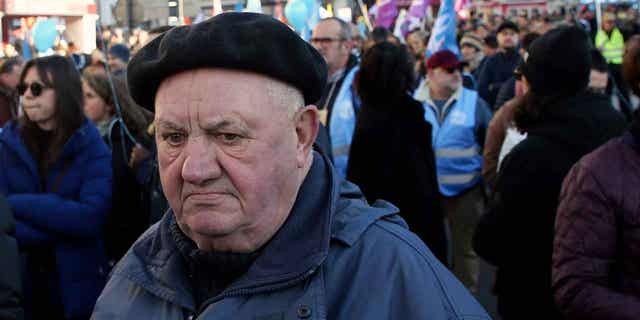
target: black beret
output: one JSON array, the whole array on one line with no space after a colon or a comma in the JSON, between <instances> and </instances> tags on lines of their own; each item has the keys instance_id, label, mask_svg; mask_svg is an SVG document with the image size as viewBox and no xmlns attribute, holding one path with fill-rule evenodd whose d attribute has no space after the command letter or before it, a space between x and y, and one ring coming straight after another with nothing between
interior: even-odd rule
<instances>
[{"instance_id":1,"label":"black beret","mask_svg":"<svg viewBox=\"0 0 640 320\"><path fill-rule=\"evenodd\" d=\"M498 34L507 29L510 29L517 33L521 32L520 31L518 25L511 21L507 20L505 20L498 28L496 33Z\"/></svg>"},{"instance_id":2,"label":"black beret","mask_svg":"<svg viewBox=\"0 0 640 320\"><path fill-rule=\"evenodd\" d=\"M317 50L307 43L285 24L269 16L261 14L232 12L218 15L195 25L176 27L162 34L140 49L130 62L127 71L128 86L132 97L140 105L150 110L154 110L155 97L162 80L184 71L202 68L221 68L247 71L265 75L289 84L300 90L304 97L305 104L313 104L319 100L326 84L327 74L327 67L324 59Z\"/></svg>"}]
</instances>

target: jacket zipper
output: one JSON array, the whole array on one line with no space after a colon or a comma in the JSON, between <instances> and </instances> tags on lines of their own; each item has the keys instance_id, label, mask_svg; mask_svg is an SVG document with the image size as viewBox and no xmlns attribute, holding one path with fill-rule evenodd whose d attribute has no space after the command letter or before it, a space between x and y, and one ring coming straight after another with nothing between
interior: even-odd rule
<instances>
[{"instance_id":1,"label":"jacket zipper","mask_svg":"<svg viewBox=\"0 0 640 320\"><path fill-rule=\"evenodd\" d=\"M250 288L241 288L225 292L215 297L211 298L207 300L200 306L195 314L194 314L192 319L197 319L206 309L210 305L226 298L234 296L240 296L253 294L260 293L269 293L291 287L304 281L311 277L315 272L316 272L317 268L316 266L308 271L296 277L284 282L273 285L268 285L264 287Z\"/></svg>"}]
</instances>

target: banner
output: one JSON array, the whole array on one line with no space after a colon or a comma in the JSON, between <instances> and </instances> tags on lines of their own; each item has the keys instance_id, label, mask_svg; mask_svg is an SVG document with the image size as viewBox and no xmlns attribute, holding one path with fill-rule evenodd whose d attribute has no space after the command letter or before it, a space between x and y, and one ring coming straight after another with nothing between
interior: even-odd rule
<instances>
[{"instance_id":1,"label":"banner","mask_svg":"<svg viewBox=\"0 0 640 320\"><path fill-rule=\"evenodd\" d=\"M397 1L395 0L378 0L376 4L377 11L376 12L375 27L381 26L388 29L393 23L395 19L398 14Z\"/></svg>"},{"instance_id":2,"label":"banner","mask_svg":"<svg viewBox=\"0 0 640 320\"><path fill-rule=\"evenodd\" d=\"M442 0L441 4L435 24L433 28L431 37L426 50L426 57L428 58L434 53L441 50L449 50L460 57L460 51L457 43L456 34L456 13L454 9L454 5L453 0Z\"/></svg>"}]
</instances>

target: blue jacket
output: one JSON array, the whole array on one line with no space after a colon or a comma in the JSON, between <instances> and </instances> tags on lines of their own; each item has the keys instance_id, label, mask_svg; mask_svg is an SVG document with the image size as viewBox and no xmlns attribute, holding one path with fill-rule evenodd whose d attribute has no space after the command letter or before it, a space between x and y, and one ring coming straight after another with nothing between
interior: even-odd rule
<instances>
[{"instance_id":1,"label":"blue jacket","mask_svg":"<svg viewBox=\"0 0 640 320\"><path fill-rule=\"evenodd\" d=\"M432 125L432 136L435 153L439 187L441 194L448 197L456 196L478 184L481 180L482 148L489 122L491 118L491 113L486 103L478 96L478 92L462 88L447 101L441 111L431 99L426 88L415 93L417 99L423 102L425 110L425 120Z\"/></svg>"},{"instance_id":2,"label":"blue jacket","mask_svg":"<svg viewBox=\"0 0 640 320\"><path fill-rule=\"evenodd\" d=\"M174 216L170 210L160 222L148 230L118 264L97 303L92 319L197 319L454 319L489 319L484 310L444 266L440 264L418 237L409 232L397 209L388 203L381 201L369 206L357 187L341 179L328 160L315 153L313 166L301 188L291 214L276 235L269 241L248 271L217 296L198 307L194 304L184 263L169 233L169 226Z\"/></svg>"},{"instance_id":3,"label":"blue jacket","mask_svg":"<svg viewBox=\"0 0 640 320\"><path fill-rule=\"evenodd\" d=\"M111 205L111 154L94 126L86 119L83 126L70 137L65 146L60 157L47 172L46 186L42 186L37 164L23 143L18 122L9 122L0 135L0 192L6 196L16 218L16 237L21 247L44 245L53 247L56 259L57 279L66 318L87 316L91 311L96 299L103 287L106 277L106 260L101 238L104 218ZM56 180L60 181L55 192L51 190ZM61 179L57 177L62 173L64 166L68 167Z\"/></svg>"}]
</instances>

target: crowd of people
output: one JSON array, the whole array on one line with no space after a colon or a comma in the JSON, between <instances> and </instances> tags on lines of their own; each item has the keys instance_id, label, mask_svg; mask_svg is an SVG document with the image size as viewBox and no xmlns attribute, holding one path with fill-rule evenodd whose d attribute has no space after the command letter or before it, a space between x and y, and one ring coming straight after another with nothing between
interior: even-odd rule
<instances>
[{"instance_id":1,"label":"crowd of people","mask_svg":"<svg viewBox=\"0 0 640 320\"><path fill-rule=\"evenodd\" d=\"M606 11L599 26L590 10L577 10L563 18L520 15L512 18L471 19L458 23L459 54L443 49L426 56L431 31L428 25L411 31L402 39L380 26L365 35L354 25L337 18L321 19L306 42L280 21L261 14L225 13L191 26L163 27L129 37L104 32L96 41L102 49L90 54L74 52L25 60L18 55L0 60L0 319L246 319L490 319L476 299L480 289L480 258L497 268L494 287L500 319L635 319L640 311L640 275L638 229L640 219L640 23L634 10L625 11L625 19Z\"/></svg>"}]
</instances>

